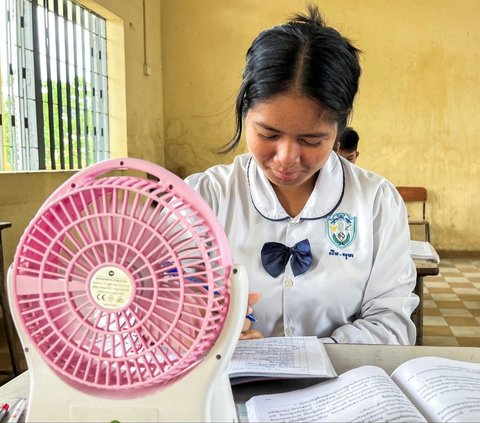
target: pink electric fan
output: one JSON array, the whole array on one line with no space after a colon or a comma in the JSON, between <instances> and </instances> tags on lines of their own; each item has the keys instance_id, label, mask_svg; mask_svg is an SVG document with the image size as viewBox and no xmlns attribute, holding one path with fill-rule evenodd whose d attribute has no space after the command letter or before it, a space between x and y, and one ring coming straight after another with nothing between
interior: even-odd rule
<instances>
[{"instance_id":1,"label":"pink electric fan","mask_svg":"<svg viewBox=\"0 0 480 423\"><path fill-rule=\"evenodd\" d=\"M146 161L125 158L104 161L79 172L56 190L41 208L22 236L9 275L9 298L15 323L26 355L31 381L27 421L234 421L236 414L226 369L241 330L247 299L247 282L244 269L233 265L226 237L215 216L203 199L179 178L162 168Z\"/></svg>"}]
</instances>

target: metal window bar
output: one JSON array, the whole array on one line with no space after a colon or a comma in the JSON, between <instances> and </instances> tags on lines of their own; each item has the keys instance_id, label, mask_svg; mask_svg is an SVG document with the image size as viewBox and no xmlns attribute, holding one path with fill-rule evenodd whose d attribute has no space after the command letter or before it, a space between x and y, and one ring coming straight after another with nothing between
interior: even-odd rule
<instances>
[{"instance_id":1,"label":"metal window bar","mask_svg":"<svg viewBox=\"0 0 480 423\"><path fill-rule=\"evenodd\" d=\"M2 56L2 65L1 69L2 75L2 82L4 93L4 97L2 103L2 123L3 147L5 158L4 169L11 170L11 163L16 163L16 150L14 146L16 136L15 129L15 118L13 84L13 65L10 60L13 54L12 49L14 39L12 36L12 19L14 19L14 0L5 0L2 18L5 24L4 26L5 44L2 49L5 53L5 57Z\"/></svg>"},{"instance_id":2,"label":"metal window bar","mask_svg":"<svg viewBox=\"0 0 480 423\"><path fill-rule=\"evenodd\" d=\"M92 99L91 108L92 132L93 139L98 139L97 128L97 116L96 111L97 107L96 84L95 69L97 61L95 60L96 42L97 38L95 32L95 16L89 16L91 30L89 36L90 34L90 59L91 65L90 70L91 92L91 101Z\"/></svg>"},{"instance_id":3,"label":"metal window bar","mask_svg":"<svg viewBox=\"0 0 480 423\"><path fill-rule=\"evenodd\" d=\"M24 39L24 64L23 81L25 97L24 99L25 103L26 117L25 121L26 133L26 151L29 162L24 168L29 169L40 169L40 156L39 141L37 135L37 127L35 101L34 55L34 48L32 4L31 0L29 0L24 3L23 19Z\"/></svg>"},{"instance_id":4,"label":"metal window bar","mask_svg":"<svg viewBox=\"0 0 480 423\"><path fill-rule=\"evenodd\" d=\"M64 139L63 116L63 108L61 68L62 64L60 48L60 43L61 35L60 29L62 25L63 18L60 14L58 1L54 0L55 30L56 37L55 38L56 66L57 84L56 82L57 96L58 133L59 147L59 151L60 165L61 169L65 169L65 150Z\"/></svg>"},{"instance_id":5,"label":"metal window bar","mask_svg":"<svg viewBox=\"0 0 480 423\"><path fill-rule=\"evenodd\" d=\"M34 83L34 104L36 128L36 137L38 141L38 170L42 170L46 169L46 151L44 134L45 130L43 109L42 102L39 106L37 99L42 99L41 59L40 55L41 51L39 17L37 12L39 9L37 0L32 0L31 21L32 26L33 48L33 61ZM17 169L21 171L26 169Z\"/></svg>"},{"instance_id":6,"label":"metal window bar","mask_svg":"<svg viewBox=\"0 0 480 423\"><path fill-rule=\"evenodd\" d=\"M28 126L28 117L26 113L25 88L25 47L24 26L23 22L24 18L24 2L17 3L17 8L14 17L14 34L15 38L14 49L16 61L12 60L14 66L13 70L14 96L19 100L15 102L15 121L18 133L16 140L16 144L19 151L17 158L21 166L29 166L29 157L27 149L28 139L28 135L26 130Z\"/></svg>"},{"instance_id":7,"label":"metal window bar","mask_svg":"<svg viewBox=\"0 0 480 423\"><path fill-rule=\"evenodd\" d=\"M45 5L43 9L43 23L45 30L45 35L44 39L45 47L45 73L42 72L42 81L46 81L47 87L47 100L44 106L44 111L46 110L48 118L48 134L46 137L48 140L48 154L50 161L50 169L57 169L55 153L56 151L55 138L55 134L53 100L52 60L52 45L55 37L51 27L52 23L50 19L49 8L50 4L49 0L45 0Z\"/></svg>"},{"instance_id":8,"label":"metal window bar","mask_svg":"<svg viewBox=\"0 0 480 423\"><path fill-rule=\"evenodd\" d=\"M0 119L0 170L22 170L80 168L109 157L108 126L108 105L107 101L108 85L106 61L106 20L70 0L4 0L4 6L0 6L0 29L5 35L5 44L1 45L0 66L1 100Z\"/></svg>"},{"instance_id":9,"label":"metal window bar","mask_svg":"<svg viewBox=\"0 0 480 423\"><path fill-rule=\"evenodd\" d=\"M3 132L4 132L3 119L4 114L5 116L4 107L4 97L3 90L2 73L1 64L5 62L5 58L2 59L2 55L6 48L5 43L0 41L0 170L4 170L6 161L5 154L5 144ZM6 21L2 18L4 16L6 8L6 2L5 4L5 8L0 8L0 18L2 22ZM3 37L0 37L0 40L3 40Z\"/></svg>"},{"instance_id":10,"label":"metal window bar","mask_svg":"<svg viewBox=\"0 0 480 423\"><path fill-rule=\"evenodd\" d=\"M86 53L88 47L87 42L87 36L86 31L88 22L85 18L86 13L84 9L80 8L79 10L80 14L80 27L84 29L81 33L80 41L81 45L80 51L82 64L81 71L82 82L81 93L83 109L82 107L83 131L83 140L82 144L84 147L85 166L91 165L89 138L88 118L87 97L87 82L86 78L87 72L87 63L86 61L88 56Z\"/></svg>"},{"instance_id":11,"label":"metal window bar","mask_svg":"<svg viewBox=\"0 0 480 423\"><path fill-rule=\"evenodd\" d=\"M76 125L76 141L77 163L77 168L82 168L81 130L80 117L80 102L79 83L78 72L79 68L78 57L78 53L79 45L78 47L77 26L77 6L73 5L72 10L72 22L74 23L73 38L73 65L75 70L74 77L75 107Z\"/></svg>"},{"instance_id":12,"label":"metal window bar","mask_svg":"<svg viewBox=\"0 0 480 423\"><path fill-rule=\"evenodd\" d=\"M69 168L74 169L73 138L72 113L71 98L71 82L69 61L70 55L70 50L69 48L70 44L71 24L68 19L68 3L64 1L63 7L65 42L64 48L65 54L65 63L66 77L65 81L66 87L66 105L67 123L68 145Z\"/></svg>"}]
</instances>

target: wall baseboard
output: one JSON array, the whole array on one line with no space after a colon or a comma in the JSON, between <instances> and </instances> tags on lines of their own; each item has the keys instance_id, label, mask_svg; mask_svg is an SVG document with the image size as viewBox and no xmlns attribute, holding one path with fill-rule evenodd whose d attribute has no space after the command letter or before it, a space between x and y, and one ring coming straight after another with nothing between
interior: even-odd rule
<instances>
[{"instance_id":1,"label":"wall baseboard","mask_svg":"<svg viewBox=\"0 0 480 423\"><path fill-rule=\"evenodd\" d=\"M438 255L439 253L440 258L444 257L445 258L476 258L480 259L480 251L472 251L452 250L437 250Z\"/></svg>"}]
</instances>

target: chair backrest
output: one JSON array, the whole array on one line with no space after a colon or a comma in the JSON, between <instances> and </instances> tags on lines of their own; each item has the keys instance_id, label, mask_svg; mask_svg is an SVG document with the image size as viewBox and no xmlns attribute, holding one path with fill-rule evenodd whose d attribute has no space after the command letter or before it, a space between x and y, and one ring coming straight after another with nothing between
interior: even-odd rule
<instances>
[{"instance_id":1,"label":"chair backrest","mask_svg":"<svg viewBox=\"0 0 480 423\"><path fill-rule=\"evenodd\" d=\"M427 190L425 187L397 186L396 188L400 194L402 198L405 203L416 203L416 204L409 208L409 225L420 225L424 226L425 235L424 236L426 241L430 242L430 225L426 218L426 212ZM422 209L422 217L417 219L411 217L411 213L413 209L418 210L417 206L421 206L417 203L421 203ZM418 213L414 213L414 215L418 215Z\"/></svg>"},{"instance_id":2,"label":"chair backrest","mask_svg":"<svg viewBox=\"0 0 480 423\"><path fill-rule=\"evenodd\" d=\"M417 201L424 202L427 200L427 192L426 188L422 187L399 186L396 187L396 188L405 202L413 202Z\"/></svg>"}]
</instances>

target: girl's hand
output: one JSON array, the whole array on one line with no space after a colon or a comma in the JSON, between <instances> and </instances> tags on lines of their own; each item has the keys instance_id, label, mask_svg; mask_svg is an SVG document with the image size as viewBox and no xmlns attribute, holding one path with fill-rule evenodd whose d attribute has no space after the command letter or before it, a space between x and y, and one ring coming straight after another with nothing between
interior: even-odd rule
<instances>
[{"instance_id":1,"label":"girl's hand","mask_svg":"<svg viewBox=\"0 0 480 423\"><path fill-rule=\"evenodd\" d=\"M252 322L249 318L245 318L244 324L241 332L240 339L256 339L263 338L263 334L259 331L250 329ZM246 315L252 313L252 308L251 306L259 301L261 297L261 293L249 293L248 304Z\"/></svg>"}]
</instances>

